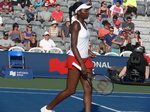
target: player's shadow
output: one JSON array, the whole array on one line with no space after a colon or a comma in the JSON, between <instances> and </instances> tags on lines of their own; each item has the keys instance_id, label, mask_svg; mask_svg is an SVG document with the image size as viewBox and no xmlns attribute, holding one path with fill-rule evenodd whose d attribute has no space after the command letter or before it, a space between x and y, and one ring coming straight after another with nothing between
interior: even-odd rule
<instances>
[{"instance_id":1,"label":"player's shadow","mask_svg":"<svg viewBox=\"0 0 150 112\"><path fill-rule=\"evenodd\" d=\"M100 110L100 106L94 105L92 103L92 112L103 112ZM83 109L79 112L84 112L84 107Z\"/></svg>"}]
</instances>

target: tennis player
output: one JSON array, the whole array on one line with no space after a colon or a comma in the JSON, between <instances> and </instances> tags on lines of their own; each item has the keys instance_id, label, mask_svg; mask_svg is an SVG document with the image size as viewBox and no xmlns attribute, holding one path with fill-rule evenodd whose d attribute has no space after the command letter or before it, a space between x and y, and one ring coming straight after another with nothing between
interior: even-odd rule
<instances>
[{"instance_id":1,"label":"tennis player","mask_svg":"<svg viewBox=\"0 0 150 112\"><path fill-rule=\"evenodd\" d=\"M86 81L84 77L87 73L87 72L92 73L92 68L94 65L89 57L95 57L95 53L94 55L88 48L89 40L90 36L90 32L89 32L85 22L84 23L84 19L87 19L89 15L89 9L92 7L81 2L76 2L74 5L69 8L69 14L71 19L72 15L72 12L77 13L77 19L72 22L70 31L71 37L71 50L66 61L66 66L68 69L67 85L65 90L59 93L53 101L48 105L41 108L41 112L56 112L52 110L56 105L71 95L75 93L77 85L79 81L80 80L82 84L84 92L84 96L83 100L84 104L85 112L91 112L92 93L92 91L91 87L88 82L89 81ZM73 66L72 65L73 62L77 63L81 68L82 69L81 72L76 68ZM92 77L91 73L87 75L90 77Z\"/></svg>"}]
</instances>

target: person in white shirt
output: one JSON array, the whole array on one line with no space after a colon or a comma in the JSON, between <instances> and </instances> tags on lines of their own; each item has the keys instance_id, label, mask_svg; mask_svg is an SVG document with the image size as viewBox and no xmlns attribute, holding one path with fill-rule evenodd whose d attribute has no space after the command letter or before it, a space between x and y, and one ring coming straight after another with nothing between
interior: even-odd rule
<instances>
[{"instance_id":1,"label":"person in white shirt","mask_svg":"<svg viewBox=\"0 0 150 112\"><path fill-rule=\"evenodd\" d=\"M44 39L41 40L39 46L45 50L46 51L50 48L55 47L56 47L56 46L53 40L50 39L50 36L48 32L46 31L43 36L44 36Z\"/></svg>"},{"instance_id":2,"label":"person in white shirt","mask_svg":"<svg viewBox=\"0 0 150 112\"><path fill-rule=\"evenodd\" d=\"M8 39L8 35L9 37L8 32L4 31L3 33L3 37L0 41L0 49L7 50L12 47L16 45L15 44L12 40Z\"/></svg>"},{"instance_id":3,"label":"person in white shirt","mask_svg":"<svg viewBox=\"0 0 150 112\"><path fill-rule=\"evenodd\" d=\"M112 16L117 15L117 17L122 17L123 15L123 8L121 6L121 2L119 1L118 0L114 6L113 4L111 8L110 9L111 13L111 17L114 17Z\"/></svg>"}]
</instances>

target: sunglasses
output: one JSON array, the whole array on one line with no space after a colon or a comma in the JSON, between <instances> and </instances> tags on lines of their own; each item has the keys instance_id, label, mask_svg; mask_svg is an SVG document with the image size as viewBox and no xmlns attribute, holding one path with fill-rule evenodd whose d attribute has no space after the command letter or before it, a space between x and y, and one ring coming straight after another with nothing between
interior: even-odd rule
<instances>
[{"instance_id":1,"label":"sunglasses","mask_svg":"<svg viewBox=\"0 0 150 112\"><path fill-rule=\"evenodd\" d=\"M18 27L20 26L16 26L14 27Z\"/></svg>"},{"instance_id":2,"label":"sunglasses","mask_svg":"<svg viewBox=\"0 0 150 112\"><path fill-rule=\"evenodd\" d=\"M31 36L35 36L37 35L33 35Z\"/></svg>"},{"instance_id":3,"label":"sunglasses","mask_svg":"<svg viewBox=\"0 0 150 112\"><path fill-rule=\"evenodd\" d=\"M111 30L109 31L113 31L115 30Z\"/></svg>"},{"instance_id":4,"label":"sunglasses","mask_svg":"<svg viewBox=\"0 0 150 112\"><path fill-rule=\"evenodd\" d=\"M28 27L31 28L33 27Z\"/></svg>"},{"instance_id":5,"label":"sunglasses","mask_svg":"<svg viewBox=\"0 0 150 112\"><path fill-rule=\"evenodd\" d=\"M132 20L128 20L126 21L130 21Z\"/></svg>"}]
</instances>

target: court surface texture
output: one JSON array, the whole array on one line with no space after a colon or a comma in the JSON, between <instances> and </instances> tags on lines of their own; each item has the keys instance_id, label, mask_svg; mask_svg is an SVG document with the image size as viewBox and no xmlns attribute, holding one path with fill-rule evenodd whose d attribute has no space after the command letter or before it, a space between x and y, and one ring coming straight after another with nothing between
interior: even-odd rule
<instances>
[{"instance_id":1,"label":"court surface texture","mask_svg":"<svg viewBox=\"0 0 150 112\"><path fill-rule=\"evenodd\" d=\"M65 85L66 80L64 79L48 79L36 78L32 80L22 79L7 79L0 77L0 112L40 112L40 108L43 106L48 104L55 98L58 93L64 89L66 84ZM115 85L114 91L111 95L105 96L99 95L95 92L93 92L92 99L93 97L92 108L92 112L150 112L150 91L149 86L124 85L116 84ZM54 109L57 112L84 112L83 105L83 93L82 88L80 82L77 89L77 92L73 95L69 97L56 106Z\"/></svg>"}]
</instances>

